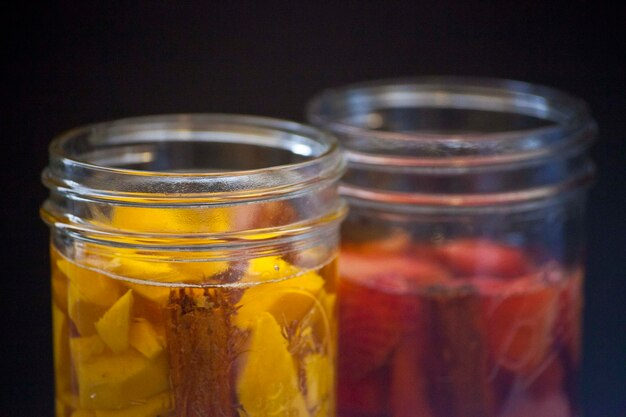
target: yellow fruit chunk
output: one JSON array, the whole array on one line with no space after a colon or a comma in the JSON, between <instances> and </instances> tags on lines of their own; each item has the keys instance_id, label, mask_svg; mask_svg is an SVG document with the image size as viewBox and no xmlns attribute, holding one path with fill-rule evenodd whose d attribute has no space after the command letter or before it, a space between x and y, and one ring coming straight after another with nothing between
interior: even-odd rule
<instances>
[{"instance_id":1,"label":"yellow fruit chunk","mask_svg":"<svg viewBox=\"0 0 626 417\"><path fill-rule=\"evenodd\" d=\"M151 397L144 401L137 401L137 403L127 408L119 410L95 410L95 417L157 417L165 414L173 408L173 402L171 393L168 391Z\"/></svg>"},{"instance_id":2,"label":"yellow fruit chunk","mask_svg":"<svg viewBox=\"0 0 626 417\"><path fill-rule=\"evenodd\" d=\"M96 413L95 415L93 411L90 410L78 409L71 414L71 417L96 417Z\"/></svg>"},{"instance_id":3,"label":"yellow fruit chunk","mask_svg":"<svg viewBox=\"0 0 626 417\"><path fill-rule=\"evenodd\" d=\"M308 272L302 275L275 282L267 282L246 289L239 303L240 308L234 322L240 327L247 327L263 312L270 312L280 324L288 324L292 322L301 320L319 302L316 297L323 290L324 280L314 272ZM260 277L273 271L275 278L269 279L280 279L298 273L298 269L278 257L269 257L251 262L249 269L249 275L255 274Z\"/></svg>"},{"instance_id":4,"label":"yellow fruit chunk","mask_svg":"<svg viewBox=\"0 0 626 417\"><path fill-rule=\"evenodd\" d=\"M54 415L57 417L63 417L67 414L65 408L65 404L64 404L59 400L55 400L54 403Z\"/></svg>"},{"instance_id":5,"label":"yellow fruit chunk","mask_svg":"<svg viewBox=\"0 0 626 417\"><path fill-rule=\"evenodd\" d=\"M95 324L96 330L106 345L115 353L119 353L128 349L129 343L129 333L130 319L133 302L132 290L128 290Z\"/></svg>"},{"instance_id":6,"label":"yellow fruit chunk","mask_svg":"<svg viewBox=\"0 0 626 417\"><path fill-rule=\"evenodd\" d=\"M68 284L67 277L57 268L53 266L52 273L51 286L52 298L53 302L63 313L67 314L68 308Z\"/></svg>"},{"instance_id":7,"label":"yellow fruit chunk","mask_svg":"<svg viewBox=\"0 0 626 417\"><path fill-rule=\"evenodd\" d=\"M119 287L115 281L103 274L71 262L66 259L62 258L57 261L57 265L60 271L66 275L71 285L75 287L80 293L81 297L90 302L103 306L110 306L116 301L120 293Z\"/></svg>"},{"instance_id":8,"label":"yellow fruit chunk","mask_svg":"<svg viewBox=\"0 0 626 417\"><path fill-rule=\"evenodd\" d=\"M56 398L55 403L55 416L58 417L63 417L67 415L66 405L63 402Z\"/></svg>"},{"instance_id":9,"label":"yellow fruit chunk","mask_svg":"<svg viewBox=\"0 0 626 417\"><path fill-rule=\"evenodd\" d=\"M130 278L148 281L163 282L175 282L177 277L180 278L179 274L175 271L170 263L160 262L152 262L141 260L127 258L116 258L113 270L115 274L126 278ZM142 296L160 304L165 304L169 296L169 288L162 286L157 286L138 283L126 282L127 286Z\"/></svg>"},{"instance_id":10,"label":"yellow fruit chunk","mask_svg":"<svg viewBox=\"0 0 626 417\"><path fill-rule=\"evenodd\" d=\"M76 387L70 387L66 390L61 392L56 391L57 401L64 409L68 411L71 409L76 409L80 406L80 402L77 393L71 393ZM59 415L65 416L69 413L65 412Z\"/></svg>"},{"instance_id":11,"label":"yellow fruit chunk","mask_svg":"<svg viewBox=\"0 0 626 417\"><path fill-rule=\"evenodd\" d=\"M178 280L175 282L182 282L193 283L206 281L210 281L210 278L215 275L226 271L229 266L229 262L223 261L215 261L213 262L182 262L174 263L173 266L178 273Z\"/></svg>"},{"instance_id":12,"label":"yellow fruit chunk","mask_svg":"<svg viewBox=\"0 0 626 417\"><path fill-rule=\"evenodd\" d=\"M126 285L144 297L156 302L161 305L165 304L169 297L170 288L166 286L150 285L150 282L163 283L177 283L181 282L192 283L199 283L207 280L212 276L226 270L229 266L228 262L162 262L125 258L117 258L113 270L114 273L125 278L131 278L146 281L146 283L141 283L127 282Z\"/></svg>"},{"instance_id":13,"label":"yellow fruit chunk","mask_svg":"<svg viewBox=\"0 0 626 417\"><path fill-rule=\"evenodd\" d=\"M231 215L227 209L172 208L155 208L124 206L115 207L111 221L112 226L119 229L136 231L140 232L189 234L194 233L223 232L230 229L232 222Z\"/></svg>"},{"instance_id":14,"label":"yellow fruit chunk","mask_svg":"<svg viewBox=\"0 0 626 417\"><path fill-rule=\"evenodd\" d=\"M64 416L68 413L64 411L60 412L57 410L65 410L70 408L74 408L78 405L78 401L73 393L70 338L69 337L68 318L53 304L52 309L54 368L56 399L57 416Z\"/></svg>"},{"instance_id":15,"label":"yellow fruit chunk","mask_svg":"<svg viewBox=\"0 0 626 417\"><path fill-rule=\"evenodd\" d=\"M238 397L245 411L244 415L251 417L290 416L309 416L304 398L299 389L298 376L293 359L288 350L288 344L281 332L281 328L270 313L260 313L252 329L250 344L237 381L237 389Z\"/></svg>"},{"instance_id":16,"label":"yellow fruit chunk","mask_svg":"<svg viewBox=\"0 0 626 417\"><path fill-rule=\"evenodd\" d=\"M319 297L322 308L315 311L315 315L312 320L313 331L319 340L323 340L328 344L334 343L336 340L337 325L336 298L337 298L336 294L329 294L325 292L321 292ZM334 351L333 347L330 351Z\"/></svg>"},{"instance_id":17,"label":"yellow fruit chunk","mask_svg":"<svg viewBox=\"0 0 626 417\"><path fill-rule=\"evenodd\" d=\"M131 278L149 281L154 281L173 282L177 277L176 272L170 263L164 262L135 259L124 257L118 257L111 263L112 271L117 275L127 278Z\"/></svg>"},{"instance_id":18,"label":"yellow fruit chunk","mask_svg":"<svg viewBox=\"0 0 626 417\"><path fill-rule=\"evenodd\" d=\"M102 354L105 349L105 345L98 335L91 336L72 338L70 340L70 348L72 360L75 367L76 367L83 363L88 362L95 357Z\"/></svg>"},{"instance_id":19,"label":"yellow fruit chunk","mask_svg":"<svg viewBox=\"0 0 626 417\"><path fill-rule=\"evenodd\" d=\"M68 329L68 322L64 313L54 304L52 304L53 345L55 372L63 371L67 369L69 372L69 349L68 340L69 336Z\"/></svg>"},{"instance_id":20,"label":"yellow fruit chunk","mask_svg":"<svg viewBox=\"0 0 626 417\"><path fill-rule=\"evenodd\" d=\"M296 274L301 271L296 267L287 262L279 256L267 256L269 257L255 258L250 260L248 269L246 272L245 281L250 282L260 282L285 278Z\"/></svg>"},{"instance_id":21,"label":"yellow fruit chunk","mask_svg":"<svg viewBox=\"0 0 626 417\"><path fill-rule=\"evenodd\" d=\"M90 408L119 409L128 407L164 391L169 388L168 364L164 353L151 360L132 349L118 355L105 354L95 357L91 360L76 365L80 401L82 408Z\"/></svg>"},{"instance_id":22,"label":"yellow fruit chunk","mask_svg":"<svg viewBox=\"0 0 626 417\"><path fill-rule=\"evenodd\" d=\"M307 389L306 396L306 403L309 410L313 411L312 416L317 416L321 417L334 414L328 412L334 408L334 387L335 381L333 364L328 356L320 354L310 354L305 357L304 362Z\"/></svg>"},{"instance_id":23,"label":"yellow fruit chunk","mask_svg":"<svg viewBox=\"0 0 626 417\"><path fill-rule=\"evenodd\" d=\"M69 286L67 290L67 310L69 316L82 336L87 336L95 333L94 324L100 317L120 296L120 288L116 281L100 273L90 270L64 259L57 260L57 266L62 273L68 278Z\"/></svg>"},{"instance_id":24,"label":"yellow fruit chunk","mask_svg":"<svg viewBox=\"0 0 626 417\"><path fill-rule=\"evenodd\" d=\"M130 326L129 339L129 344L148 358L153 358L159 354L164 348L164 339L159 335L150 322L144 319L138 318L133 321Z\"/></svg>"}]
</instances>

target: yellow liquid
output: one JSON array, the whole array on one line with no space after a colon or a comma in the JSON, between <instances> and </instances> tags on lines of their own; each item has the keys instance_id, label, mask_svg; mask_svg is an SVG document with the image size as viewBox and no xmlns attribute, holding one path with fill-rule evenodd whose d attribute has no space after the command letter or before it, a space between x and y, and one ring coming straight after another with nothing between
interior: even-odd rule
<instances>
[{"instance_id":1,"label":"yellow liquid","mask_svg":"<svg viewBox=\"0 0 626 417\"><path fill-rule=\"evenodd\" d=\"M334 261L316 270L302 270L281 257L271 256L234 264L224 261L208 263L188 262L150 262L130 257L102 258L81 250L74 260L67 259L52 246L52 266L53 318L57 417L72 417L259 416L330 416L334 414L336 316L335 311L336 269ZM207 279L229 271L236 266L241 272L236 284L206 285Z\"/></svg>"}]
</instances>

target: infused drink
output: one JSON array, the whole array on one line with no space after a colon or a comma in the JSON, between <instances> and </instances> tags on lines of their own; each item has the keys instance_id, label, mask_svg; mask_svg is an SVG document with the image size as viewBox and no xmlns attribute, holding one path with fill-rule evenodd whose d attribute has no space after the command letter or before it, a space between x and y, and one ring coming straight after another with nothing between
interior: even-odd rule
<instances>
[{"instance_id":1,"label":"infused drink","mask_svg":"<svg viewBox=\"0 0 626 417\"><path fill-rule=\"evenodd\" d=\"M550 88L509 80L445 77L428 77L367 82L323 91L308 104L308 119L338 136L349 164L340 188L351 209L341 231L340 282L339 415L345 417L580 417L578 386L583 269L585 257L584 220L587 190L595 172L587 150L597 130L584 101Z\"/></svg>"},{"instance_id":2,"label":"infused drink","mask_svg":"<svg viewBox=\"0 0 626 417\"><path fill-rule=\"evenodd\" d=\"M106 261L86 252L80 264L65 258L53 248L53 311L57 397L57 416L125 416L268 415L327 416L334 406L334 348L332 344L335 326L334 262L319 270L302 271L279 257L259 258L239 266L220 265L220 268L242 267L242 285L194 286L176 284L176 278L199 276L216 265L152 264L142 261L122 259ZM140 281L138 276L151 277L155 281Z\"/></svg>"},{"instance_id":3,"label":"infused drink","mask_svg":"<svg viewBox=\"0 0 626 417\"><path fill-rule=\"evenodd\" d=\"M122 120L77 129L59 137L51 145L51 161L43 176L51 195L42 208L42 217L51 227L52 304L57 417L335 417L336 411L338 228L346 209L336 191L343 164L334 139L315 129L291 122L243 116L213 115L174 115Z\"/></svg>"},{"instance_id":4,"label":"infused drink","mask_svg":"<svg viewBox=\"0 0 626 417\"><path fill-rule=\"evenodd\" d=\"M568 270L553 262L538 267L520 250L486 240L460 239L429 247L406 242L390 248L389 242L344 246L341 254L339 412L341 416L448 417L470 416L495 417L568 417L576 415L577 378L580 358L579 337L582 274L579 269Z\"/></svg>"}]
</instances>

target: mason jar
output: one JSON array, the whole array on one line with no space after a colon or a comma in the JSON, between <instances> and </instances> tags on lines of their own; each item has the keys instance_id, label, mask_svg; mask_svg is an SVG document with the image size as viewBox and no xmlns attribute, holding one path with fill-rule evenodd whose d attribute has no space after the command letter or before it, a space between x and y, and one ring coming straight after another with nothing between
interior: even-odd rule
<instances>
[{"instance_id":1,"label":"mason jar","mask_svg":"<svg viewBox=\"0 0 626 417\"><path fill-rule=\"evenodd\" d=\"M334 137L304 125L272 119L230 115L170 115L126 119L79 128L58 136L50 145L50 162L42 178L50 193L40 212L51 230L52 299L57 417L269 416L274 415L333 417L335 412L336 314L338 228L346 209L336 190L344 165Z\"/></svg>"},{"instance_id":2,"label":"mason jar","mask_svg":"<svg viewBox=\"0 0 626 417\"><path fill-rule=\"evenodd\" d=\"M338 136L348 161L348 170L340 188L351 209L342 227L340 271L339 414L343 416L444 417L571 417L580 415L578 388L580 364L582 291L585 247L583 222L586 194L594 169L586 152L597 130L584 102L551 88L506 80L440 77L372 82L323 91L308 104L308 120Z\"/></svg>"}]
</instances>

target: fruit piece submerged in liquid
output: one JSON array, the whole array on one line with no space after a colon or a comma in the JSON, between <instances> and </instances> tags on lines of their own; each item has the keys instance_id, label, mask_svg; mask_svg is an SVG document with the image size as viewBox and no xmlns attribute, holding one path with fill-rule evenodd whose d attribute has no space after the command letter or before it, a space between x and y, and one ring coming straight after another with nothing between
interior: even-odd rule
<instances>
[{"instance_id":1,"label":"fruit piece submerged in liquid","mask_svg":"<svg viewBox=\"0 0 626 417\"><path fill-rule=\"evenodd\" d=\"M578 413L576 395L582 276L579 270L567 272L557 265L534 266L520 249L484 240L459 239L434 248L405 242L389 250L385 241L377 251L375 243L369 242L361 248L353 244L343 246L340 261L339 416L344 417L503 417L532 416L573 417Z\"/></svg>"},{"instance_id":2,"label":"fruit piece submerged in liquid","mask_svg":"<svg viewBox=\"0 0 626 417\"><path fill-rule=\"evenodd\" d=\"M74 263L52 248L53 282L53 314L57 416L86 417L244 416L259 417L279 415L326 417L334 414L335 315L334 290L335 269L332 263L318 271L303 271L277 256L255 259L237 267L243 270L242 287L232 286L185 287L180 283L194 277L209 277L235 265L207 264L203 271L203 263L171 264L121 258L105 261L84 251ZM156 286L142 280L165 282L169 286Z\"/></svg>"}]
</instances>

